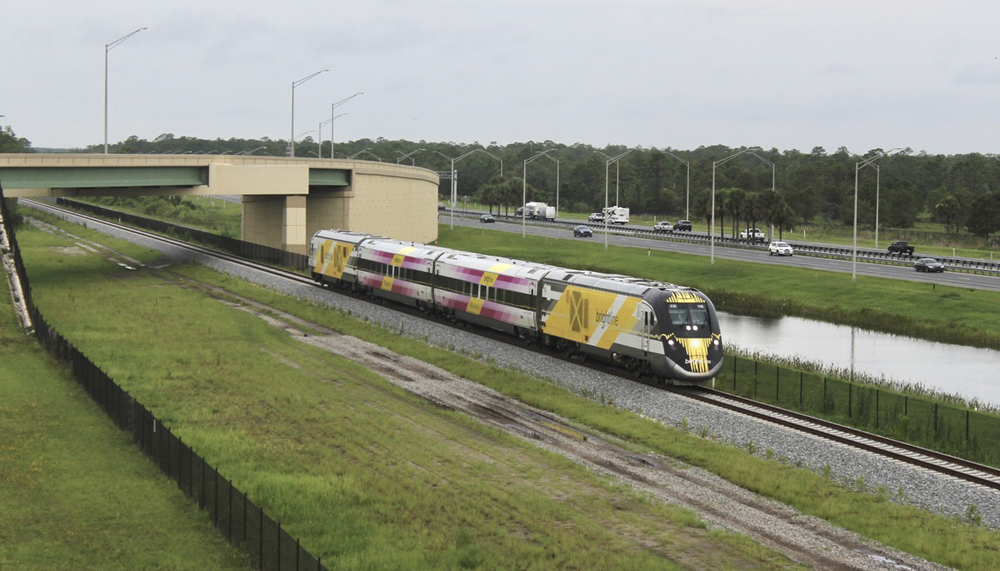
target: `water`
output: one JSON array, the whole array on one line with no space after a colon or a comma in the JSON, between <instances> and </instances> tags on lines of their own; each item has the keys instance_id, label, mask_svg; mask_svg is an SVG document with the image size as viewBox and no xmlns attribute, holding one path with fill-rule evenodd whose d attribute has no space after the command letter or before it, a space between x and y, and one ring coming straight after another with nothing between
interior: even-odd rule
<instances>
[{"instance_id":1,"label":"water","mask_svg":"<svg viewBox=\"0 0 1000 571\"><path fill-rule=\"evenodd\" d=\"M1000 351L967 347L926 341L793 317L770 319L740 316L720 312L719 317L724 339L746 351L797 359L880 378L918 385L947 394L956 394L1000 407Z\"/></svg>"}]
</instances>

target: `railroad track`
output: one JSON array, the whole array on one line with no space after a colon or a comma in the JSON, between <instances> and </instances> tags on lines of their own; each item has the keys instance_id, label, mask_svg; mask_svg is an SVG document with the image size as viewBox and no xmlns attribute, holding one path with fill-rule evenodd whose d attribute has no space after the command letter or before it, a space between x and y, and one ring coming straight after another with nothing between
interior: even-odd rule
<instances>
[{"instance_id":1,"label":"railroad track","mask_svg":"<svg viewBox=\"0 0 1000 571\"><path fill-rule=\"evenodd\" d=\"M605 373L670 391L678 395L751 417L832 442L895 460L928 471L971 483L995 491L1000 491L1000 469L974 462L796 412L707 388L663 386L648 379L636 379L622 369L590 360L580 361L535 346L527 345L514 338L495 331L470 325L458 325L441 320L442 324L467 328L492 339L567 361ZM42 211L69 213L77 218L137 235L197 254L212 257L294 282L315 287L322 287L306 276L165 236L37 201L21 199ZM397 310L410 315L428 318L424 313L414 308L395 306ZM334 295L350 295L337 291Z\"/></svg>"},{"instance_id":2,"label":"railroad track","mask_svg":"<svg viewBox=\"0 0 1000 571\"><path fill-rule=\"evenodd\" d=\"M863 450L927 470L970 482L1000 492L1000 469L980 464L950 455L796 412L708 388L676 391L692 399L704 402L844 445Z\"/></svg>"}]
</instances>

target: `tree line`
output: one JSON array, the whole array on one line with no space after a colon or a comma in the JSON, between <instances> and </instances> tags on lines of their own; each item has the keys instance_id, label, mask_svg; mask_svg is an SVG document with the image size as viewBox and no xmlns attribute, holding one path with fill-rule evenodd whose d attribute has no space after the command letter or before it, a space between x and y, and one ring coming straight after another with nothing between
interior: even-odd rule
<instances>
[{"instance_id":1,"label":"tree line","mask_svg":"<svg viewBox=\"0 0 1000 571\"><path fill-rule=\"evenodd\" d=\"M948 233L968 233L987 239L1000 232L1000 158L986 154L934 155L907 149L884 156L857 170L858 163L883 152L877 148L858 155L842 147L831 153L818 146L809 151L703 146L690 151L668 148L631 148L614 144L599 148L583 144L568 145L551 141L495 144L413 141L378 138L336 143L336 157L410 164L443 173L440 194L447 200L452 182L449 175L454 158L458 201L467 198L488 206L491 211L508 212L522 204L522 197L559 206L559 211L594 212L609 204L630 207L632 214L647 214L665 218L710 219L714 181L715 215L726 232L736 233L740 227L772 224L779 233L803 224L853 225L856 178L859 223L863 227L874 227L877 207L880 226L911 229L919 218L941 223ZM286 156L287 141L279 139L201 139L165 133L149 141L134 136L113 145L111 152L153 154L230 154ZM320 143L309 137L296 143L297 157L330 157L330 141ZM8 128L0 136L0 145L12 138L19 141ZM92 145L79 152L103 152L103 145Z\"/></svg>"}]
</instances>

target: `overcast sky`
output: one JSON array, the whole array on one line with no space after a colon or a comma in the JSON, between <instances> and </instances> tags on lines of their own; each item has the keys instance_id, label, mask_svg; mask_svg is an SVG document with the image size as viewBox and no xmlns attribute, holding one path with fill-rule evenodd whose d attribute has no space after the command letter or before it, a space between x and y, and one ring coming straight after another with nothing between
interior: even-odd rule
<instances>
[{"instance_id":1,"label":"overcast sky","mask_svg":"<svg viewBox=\"0 0 1000 571\"><path fill-rule=\"evenodd\" d=\"M961 0L702 0L686 2L667 0L198 0L3 0L1 6L0 121L37 147L76 147L104 143L104 46L140 27L149 27L109 51L109 138L112 143L134 135L150 141L162 133L203 138L288 138L291 133L291 84L317 71L330 69L295 88L295 134L316 137L319 123L330 118L331 104L359 92L365 92L337 108L336 141L377 138L489 144L534 141L688 149L717 144L809 151L819 145L831 152L842 146L855 153L900 147L936 154L1000 151L1000 2Z\"/></svg>"}]
</instances>

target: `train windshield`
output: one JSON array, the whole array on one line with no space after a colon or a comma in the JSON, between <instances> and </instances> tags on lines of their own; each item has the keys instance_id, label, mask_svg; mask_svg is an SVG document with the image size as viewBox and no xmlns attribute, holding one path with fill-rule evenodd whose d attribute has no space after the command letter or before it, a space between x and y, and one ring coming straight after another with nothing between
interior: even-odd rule
<instances>
[{"instance_id":1,"label":"train windshield","mask_svg":"<svg viewBox=\"0 0 1000 571\"><path fill-rule=\"evenodd\" d=\"M708 309L706 305L702 303L668 304L668 311L671 323L676 326L707 326L709 323Z\"/></svg>"}]
</instances>

